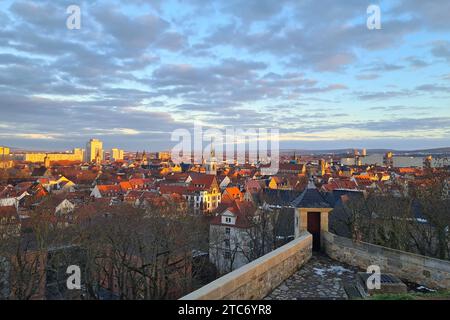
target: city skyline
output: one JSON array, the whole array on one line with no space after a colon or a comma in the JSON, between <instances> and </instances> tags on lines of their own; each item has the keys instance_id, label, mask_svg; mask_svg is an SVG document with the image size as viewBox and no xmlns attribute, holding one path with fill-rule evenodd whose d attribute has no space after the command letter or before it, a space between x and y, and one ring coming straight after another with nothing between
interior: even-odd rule
<instances>
[{"instance_id":1,"label":"city skyline","mask_svg":"<svg viewBox=\"0 0 450 320\"><path fill-rule=\"evenodd\" d=\"M80 31L66 29L67 8L74 1L5 1L0 3L0 114L0 141L2 145L33 150L64 150L83 146L88 139L95 136L105 142L105 148L119 147L126 150L169 150L175 143L169 140L173 131L182 128L192 130L195 121L212 128L276 128L280 130L280 149L311 149L374 148L409 150L448 147L450 139L450 111L448 107L450 87L450 23L447 17L450 7L449 1L436 1L432 5L421 1L380 1L382 29L369 31L366 26L368 1L347 1L338 6L332 1L234 1L228 2L191 0L187 1L80 1L82 22Z\"/></svg>"}]
</instances>

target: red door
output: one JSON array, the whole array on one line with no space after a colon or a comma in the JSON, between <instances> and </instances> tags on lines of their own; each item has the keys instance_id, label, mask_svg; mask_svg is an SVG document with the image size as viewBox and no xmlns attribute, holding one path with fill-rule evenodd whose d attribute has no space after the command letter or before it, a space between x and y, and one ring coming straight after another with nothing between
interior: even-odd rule
<instances>
[{"instance_id":1,"label":"red door","mask_svg":"<svg viewBox=\"0 0 450 320\"><path fill-rule=\"evenodd\" d=\"M313 250L315 251L319 251L320 249L320 212L308 212L307 219L307 228L308 232L312 234L313 238Z\"/></svg>"}]
</instances>

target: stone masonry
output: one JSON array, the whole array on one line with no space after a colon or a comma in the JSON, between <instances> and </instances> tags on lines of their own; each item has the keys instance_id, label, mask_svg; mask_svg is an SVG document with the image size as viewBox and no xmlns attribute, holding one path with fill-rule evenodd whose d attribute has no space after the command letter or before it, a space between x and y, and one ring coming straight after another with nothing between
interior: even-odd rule
<instances>
[{"instance_id":1,"label":"stone masonry","mask_svg":"<svg viewBox=\"0 0 450 320\"><path fill-rule=\"evenodd\" d=\"M195 291L181 298L181 300L239 300L262 299L281 283L292 275L311 258L312 252L312 235L306 232L300 235L300 237L277 249L222 277Z\"/></svg>"},{"instance_id":2,"label":"stone masonry","mask_svg":"<svg viewBox=\"0 0 450 320\"><path fill-rule=\"evenodd\" d=\"M341 237L328 232L323 233L323 240L326 254L333 259L345 263L365 269L370 265L378 265L383 273L391 273L404 280L422 285L434 289L450 289L450 261L441 260L371 244L362 242L355 242L350 239Z\"/></svg>"},{"instance_id":3,"label":"stone masonry","mask_svg":"<svg viewBox=\"0 0 450 320\"><path fill-rule=\"evenodd\" d=\"M323 254L314 254L312 258L297 272L275 289L264 300L300 300L319 299L336 300L347 299L347 295L344 289L344 285L355 281L358 269L331 259Z\"/></svg>"}]
</instances>

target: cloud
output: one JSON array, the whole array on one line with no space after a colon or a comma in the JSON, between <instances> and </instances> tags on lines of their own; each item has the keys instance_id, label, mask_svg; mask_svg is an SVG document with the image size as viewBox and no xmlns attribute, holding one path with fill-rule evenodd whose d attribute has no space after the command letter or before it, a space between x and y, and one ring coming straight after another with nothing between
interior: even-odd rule
<instances>
[{"instance_id":1,"label":"cloud","mask_svg":"<svg viewBox=\"0 0 450 320\"><path fill-rule=\"evenodd\" d=\"M389 99L398 98L409 97L414 95L414 93L409 90L404 89L406 90L397 91L393 91L373 92L364 92L356 93L358 98L361 100L385 100Z\"/></svg>"},{"instance_id":2,"label":"cloud","mask_svg":"<svg viewBox=\"0 0 450 320\"><path fill-rule=\"evenodd\" d=\"M417 87L416 86L416 90L430 92L444 92L449 93L450 91L450 87L446 86L442 86L433 84L425 84Z\"/></svg>"},{"instance_id":3,"label":"cloud","mask_svg":"<svg viewBox=\"0 0 450 320\"><path fill-rule=\"evenodd\" d=\"M402 111L416 117L420 111L433 113L445 120L448 112L443 106L448 85L432 82L437 79L446 80L445 71L432 69L432 64L450 62L450 44L444 33L449 27L444 11L448 3L440 0L441 10L421 0L401 1L388 7L382 3L382 30L369 31L366 26L366 8L371 1L349 0L336 5L336 1L254 0L243 1L163 0L150 1L140 0L79 0L82 11L82 30L69 30L65 27L66 7L74 1L20 1L0 2L0 136L19 146L42 146L63 148L82 144L93 135L101 136L107 144L120 144L141 149L145 146L166 147L169 133L176 128L189 127L194 119L211 126L266 127L270 124L284 130L303 130L323 139L324 134L342 139L361 129L382 137L383 123L388 127L394 126L384 115L399 116ZM423 106L411 107L403 100L399 106L380 105L392 99L410 99L418 96ZM412 76L416 69L428 67L426 78ZM419 126L412 120L404 120L419 130ZM370 112L370 122L366 110L382 112Z\"/></svg>"},{"instance_id":4,"label":"cloud","mask_svg":"<svg viewBox=\"0 0 450 320\"><path fill-rule=\"evenodd\" d=\"M438 42L434 42L431 51L434 56L438 58L442 58L448 62L450 62L450 42L446 41L436 41Z\"/></svg>"}]
</instances>

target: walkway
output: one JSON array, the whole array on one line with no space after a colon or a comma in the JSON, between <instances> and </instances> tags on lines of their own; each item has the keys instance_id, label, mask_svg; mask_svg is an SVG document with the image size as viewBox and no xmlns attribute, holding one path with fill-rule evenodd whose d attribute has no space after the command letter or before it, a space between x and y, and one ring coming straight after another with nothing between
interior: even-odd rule
<instances>
[{"instance_id":1,"label":"walkway","mask_svg":"<svg viewBox=\"0 0 450 320\"><path fill-rule=\"evenodd\" d=\"M348 299L344 289L344 285L355 280L356 274L359 270L356 268L336 261L322 254L314 254L312 258L298 271L285 281L264 299L269 300L291 300L314 299Z\"/></svg>"}]
</instances>

